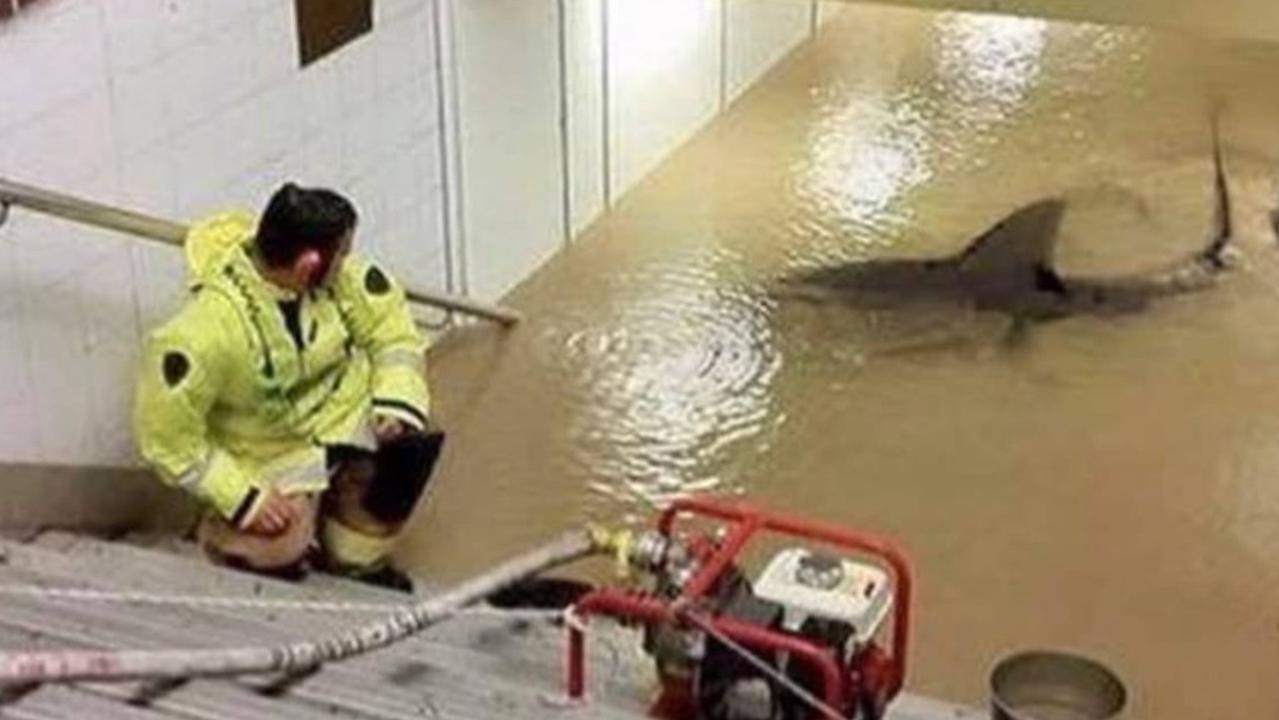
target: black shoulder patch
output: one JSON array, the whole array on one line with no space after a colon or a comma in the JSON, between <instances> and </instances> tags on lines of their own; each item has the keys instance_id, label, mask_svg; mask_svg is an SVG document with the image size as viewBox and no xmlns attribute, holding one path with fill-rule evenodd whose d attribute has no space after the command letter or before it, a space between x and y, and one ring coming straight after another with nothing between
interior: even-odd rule
<instances>
[{"instance_id":1,"label":"black shoulder patch","mask_svg":"<svg viewBox=\"0 0 1279 720\"><path fill-rule=\"evenodd\" d=\"M364 280L365 289L371 294L376 295L381 295L387 293L390 289L390 282L386 275L376 266L371 266L366 273Z\"/></svg>"},{"instance_id":2,"label":"black shoulder patch","mask_svg":"<svg viewBox=\"0 0 1279 720\"><path fill-rule=\"evenodd\" d=\"M163 373L166 384L170 387L176 387L188 374L190 370L190 362L186 356L180 352L170 351L164 355L162 366Z\"/></svg>"}]
</instances>

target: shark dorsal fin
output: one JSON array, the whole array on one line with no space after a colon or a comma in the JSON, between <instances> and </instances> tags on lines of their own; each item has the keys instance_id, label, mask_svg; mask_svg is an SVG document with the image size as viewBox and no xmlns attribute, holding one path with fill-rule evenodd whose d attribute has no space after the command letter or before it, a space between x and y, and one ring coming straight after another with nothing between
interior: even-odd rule
<instances>
[{"instance_id":1,"label":"shark dorsal fin","mask_svg":"<svg viewBox=\"0 0 1279 720\"><path fill-rule=\"evenodd\" d=\"M996 224L972 242L958 257L958 265L961 272L967 275L996 281L1003 286L1008 284L1037 286L1043 283L1044 273L1051 273L1053 256L1063 204L1057 199L1036 202L1019 209Z\"/></svg>"}]
</instances>

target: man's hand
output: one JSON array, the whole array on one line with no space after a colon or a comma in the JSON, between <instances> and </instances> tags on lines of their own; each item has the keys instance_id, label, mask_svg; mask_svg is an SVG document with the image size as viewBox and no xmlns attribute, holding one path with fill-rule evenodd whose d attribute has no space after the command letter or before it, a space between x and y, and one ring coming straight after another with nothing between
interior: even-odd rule
<instances>
[{"instance_id":1,"label":"man's hand","mask_svg":"<svg viewBox=\"0 0 1279 720\"><path fill-rule=\"evenodd\" d=\"M375 419L374 428L374 434L379 444L385 443L395 439L409 432L410 428L405 422L390 416L380 416Z\"/></svg>"},{"instance_id":2,"label":"man's hand","mask_svg":"<svg viewBox=\"0 0 1279 720\"><path fill-rule=\"evenodd\" d=\"M268 489L266 497L256 513L245 528L247 532L258 535L269 536L277 536L287 531L292 524L300 520L298 507L287 498L273 489Z\"/></svg>"}]
</instances>

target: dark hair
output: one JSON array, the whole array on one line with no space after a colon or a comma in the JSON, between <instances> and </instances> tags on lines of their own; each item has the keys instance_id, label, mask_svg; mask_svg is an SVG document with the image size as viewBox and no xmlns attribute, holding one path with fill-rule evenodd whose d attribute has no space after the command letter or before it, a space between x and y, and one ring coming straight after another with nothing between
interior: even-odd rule
<instances>
[{"instance_id":1,"label":"dark hair","mask_svg":"<svg viewBox=\"0 0 1279 720\"><path fill-rule=\"evenodd\" d=\"M346 198L331 190L316 188L302 188L293 183L287 183L273 194L259 222L255 242L257 251L269 267L281 267L291 264L306 250L318 250L327 255L335 251L343 235L355 227L358 216L352 203Z\"/></svg>"}]
</instances>

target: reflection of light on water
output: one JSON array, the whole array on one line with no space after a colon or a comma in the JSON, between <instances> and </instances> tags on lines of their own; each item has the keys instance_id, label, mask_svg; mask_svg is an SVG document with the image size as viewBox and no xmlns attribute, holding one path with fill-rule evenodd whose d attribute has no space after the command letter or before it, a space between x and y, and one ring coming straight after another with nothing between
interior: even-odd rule
<instances>
[{"instance_id":1,"label":"reflection of light on water","mask_svg":"<svg viewBox=\"0 0 1279 720\"><path fill-rule=\"evenodd\" d=\"M910 222L909 204L902 199L911 189L931 181L939 166L969 152L987 137L989 123L1012 116L1026 104L1040 77L1048 25L1043 20L945 13L935 21L935 62L932 79L923 83L901 84L878 91L868 84L838 88L825 97L809 137L807 156L799 170L798 200L841 226L871 230L870 235L884 236ZM853 238L864 246L872 242L869 237Z\"/></svg>"},{"instance_id":2,"label":"reflection of light on water","mask_svg":"<svg viewBox=\"0 0 1279 720\"><path fill-rule=\"evenodd\" d=\"M574 460L591 479L592 490L616 499L639 511L694 492L733 491L738 481L728 463L755 455L743 446L764 429L771 415L771 381L781 364L771 336L767 307L752 295L715 276L715 257L706 255L690 264L626 278L645 292L603 317L592 318L586 327L561 328L566 334L552 339L559 365L569 374L572 385L585 399L572 427Z\"/></svg>"},{"instance_id":3,"label":"reflection of light on water","mask_svg":"<svg viewBox=\"0 0 1279 720\"><path fill-rule=\"evenodd\" d=\"M929 178L930 174L924 151L928 144L923 119L912 105L887 103L876 97L862 102L855 98L845 98L845 106L824 114L814 130L805 192L828 212L841 217L870 223L875 221L904 190Z\"/></svg>"},{"instance_id":4,"label":"reflection of light on water","mask_svg":"<svg viewBox=\"0 0 1279 720\"><path fill-rule=\"evenodd\" d=\"M946 14L937 18L935 38L939 48L936 71L947 92L954 95L955 99L993 120L1005 117L1012 107L1022 104L1040 77L1042 56L1046 45L1047 21L1037 19L961 14Z\"/></svg>"}]
</instances>

